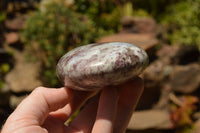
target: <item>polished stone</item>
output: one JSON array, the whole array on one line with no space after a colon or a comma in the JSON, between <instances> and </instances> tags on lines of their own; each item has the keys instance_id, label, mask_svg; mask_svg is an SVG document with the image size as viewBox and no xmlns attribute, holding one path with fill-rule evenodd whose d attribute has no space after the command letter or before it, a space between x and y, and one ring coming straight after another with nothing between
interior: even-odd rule
<instances>
[{"instance_id":1,"label":"polished stone","mask_svg":"<svg viewBox=\"0 0 200 133\"><path fill-rule=\"evenodd\" d=\"M65 86L73 89L82 90L93 90L100 89L106 86L113 85L117 85L137 76L147 67L148 63L148 56L146 52L142 49L132 44L119 42L113 42L109 43L101 43L91 44L79 47L65 54L59 61L57 67L57 74L59 78L64 84Z\"/></svg>"}]
</instances>

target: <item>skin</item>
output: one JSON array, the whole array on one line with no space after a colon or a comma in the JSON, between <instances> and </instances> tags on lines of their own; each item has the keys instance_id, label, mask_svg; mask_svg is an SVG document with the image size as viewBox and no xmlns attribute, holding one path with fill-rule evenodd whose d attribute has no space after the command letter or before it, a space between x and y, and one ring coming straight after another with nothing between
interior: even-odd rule
<instances>
[{"instance_id":1,"label":"skin","mask_svg":"<svg viewBox=\"0 0 200 133\"><path fill-rule=\"evenodd\" d=\"M104 89L99 93L98 91L92 92L77 91L69 89L65 87L59 89L51 88L39 87L37 88L19 104L15 111L10 115L3 126L2 133L63 133L113 133L121 133L125 132L127 126L130 118L141 95L143 90L143 81L139 78L135 78L135 79L127 82L117 87L108 87ZM67 126L64 124L75 111L81 107L84 103L87 103L77 116Z\"/></svg>"}]
</instances>

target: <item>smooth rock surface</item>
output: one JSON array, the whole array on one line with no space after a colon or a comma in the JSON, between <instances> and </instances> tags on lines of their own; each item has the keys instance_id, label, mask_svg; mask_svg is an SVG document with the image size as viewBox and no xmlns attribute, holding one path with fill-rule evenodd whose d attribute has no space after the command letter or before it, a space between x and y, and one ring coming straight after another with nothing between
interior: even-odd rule
<instances>
[{"instance_id":1,"label":"smooth rock surface","mask_svg":"<svg viewBox=\"0 0 200 133\"><path fill-rule=\"evenodd\" d=\"M29 92L33 90L35 88L42 85L41 81L39 80L41 65L40 61L36 62L27 61L27 53L25 53L29 51L25 51L21 52L17 50L12 50L14 51L15 59L15 67L7 74L5 78L6 82L10 88L12 92L18 93L25 92Z\"/></svg>"},{"instance_id":2,"label":"smooth rock surface","mask_svg":"<svg viewBox=\"0 0 200 133\"><path fill-rule=\"evenodd\" d=\"M200 85L200 65L197 63L193 63L195 64L181 65L175 65L172 70L170 74L170 82L169 82L172 89L177 92L187 94L194 92L199 89Z\"/></svg>"},{"instance_id":3,"label":"smooth rock surface","mask_svg":"<svg viewBox=\"0 0 200 133\"><path fill-rule=\"evenodd\" d=\"M7 19L5 20L5 24L6 28L10 29L11 30L20 30L25 26L25 22L27 18L27 15L19 14L17 15L16 15L14 19Z\"/></svg>"},{"instance_id":4,"label":"smooth rock surface","mask_svg":"<svg viewBox=\"0 0 200 133\"><path fill-rule=\"evenodd\" d=\"M157 29L155 20L153 18L147 17L130 17L124 16L126 17L122 17L121 22L123 27L123 31L134 33L155 33Z\"/></svg>"},{"instance_id":5,"label":"smooth rock surface","mask_svg":"<svg viewBox=\"0 0 200 133\"><path fill-rule=\"evenodd\" d=\"M66 54L62 57L58 63L57 68L57 73L60 80L64 82L64 85L68 87L73 89L84 90L94 90L102 88L109 85L116 85L126 81L140 74L146 67L148 63L148 56L144 50L134 45L128 43L116 42L110 43L101 43L86 45L75 49Z\"/></svg>"},{"instance_id":6,"label":"smooth rock surface","mask_svg":"<svg viewBox=\"0 0 200 133\"><path fill-rule=\"evenodd\" d=\"M132 116L128 125L128 129L139 130L150 129L154 128L159 129L167 129L171 128L173 124L170 119L170 114L168 112L160 110L146 110L142 111L135 111Z\"/></svg>"},{"instance_id":7,"label":"smooth rock surface","mask_svg":"<svg viewBox=\"0 0 200 133\"><path fill-rule=\"evenodd\" d=\"M148 52L148 51L154 47L159 44L157 39L153 36L155 35L149 34L145 34L141 33L143 34L129 33L119 33L117 34L106 36L97 41L100 43L109 42L124 42L134 44L140 47Z\"/></svg>"},{"instance_id":8,"label":"smooth rock surface","mask_svg":"<svg viewBox=\"0 0 200 133\"><path fill-rule=\"evenodd\" d=\"M18 34L14 32L9 32L11 33L6 33L5 36L5 40L6 38L5 42L8 44L12 44L18 42L20 39L19 34Z\"/></svg>"}]
</instances>

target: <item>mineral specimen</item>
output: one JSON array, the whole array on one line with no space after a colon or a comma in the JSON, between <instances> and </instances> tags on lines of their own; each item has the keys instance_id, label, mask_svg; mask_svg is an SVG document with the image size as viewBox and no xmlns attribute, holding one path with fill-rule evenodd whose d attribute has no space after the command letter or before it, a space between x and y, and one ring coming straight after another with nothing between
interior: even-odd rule
<instances>
[{"instance_id":1,"label":"mineral specimen","mask_svg":"<svg viewBox=\"0 0 200 133\"><path fill-rule=\"evenodd\" d=\"M57 65L57 74L59 78L64 84L68 88L79 90L91 91L103 88L110 85L117 85L137 76L147 67L148 63L148 56L146 52L142 49L132 44L119 42L112 42L108 43L101 43L91 44L79 47L65 54L59 61Z\"/></svg>"}]
</instances>

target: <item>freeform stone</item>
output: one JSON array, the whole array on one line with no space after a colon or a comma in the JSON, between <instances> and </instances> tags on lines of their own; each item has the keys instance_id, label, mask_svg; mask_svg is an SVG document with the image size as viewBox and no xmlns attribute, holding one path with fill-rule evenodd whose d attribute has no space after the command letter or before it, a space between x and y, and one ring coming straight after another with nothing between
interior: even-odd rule
<instances>
[{"instance_id":1,"label":"freeform stone","mask_svg":"<svg viewBox=\"0 0 200 133\"><path fill-rule=\"evenodd\" d=\"M64 84L66 86L73 89L82 90L88 90L86 91L100 89L106 86L113 85L117 85L130 79L135 77L141 73L145 69L148 64L148 56L144 50L134 45L128 43L116 42L112 42L110 43L99 43L86 45L75 49L69 52L62 57L59 61L57 65L57 74L59 78Z\"/></svg>"}]
</instances>

